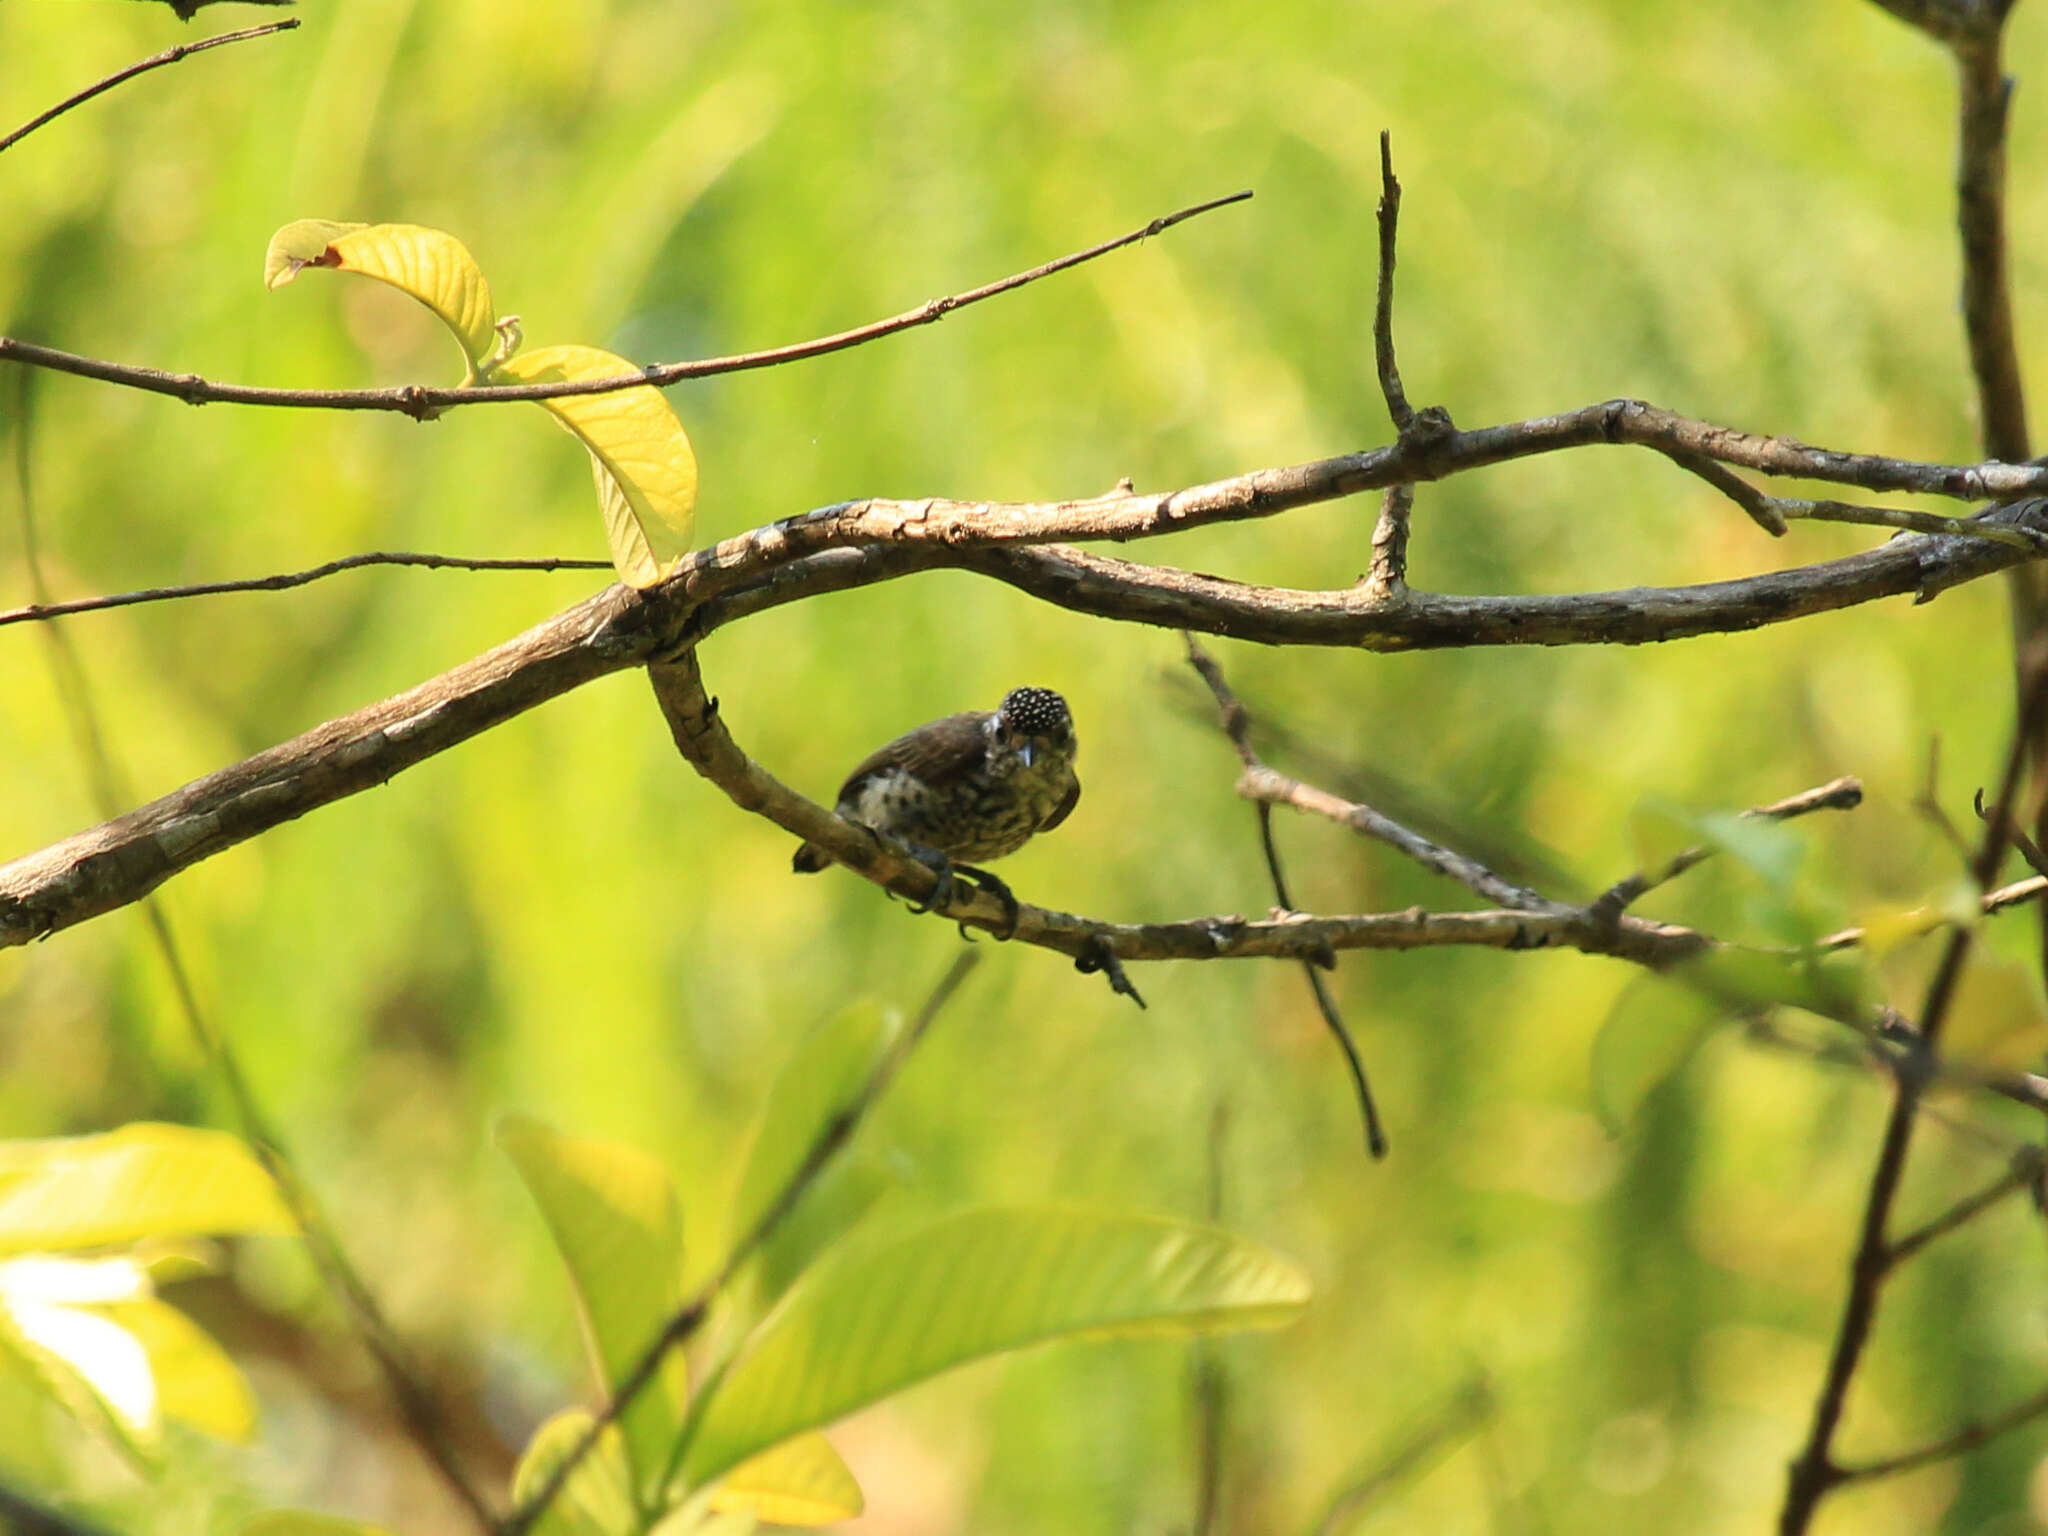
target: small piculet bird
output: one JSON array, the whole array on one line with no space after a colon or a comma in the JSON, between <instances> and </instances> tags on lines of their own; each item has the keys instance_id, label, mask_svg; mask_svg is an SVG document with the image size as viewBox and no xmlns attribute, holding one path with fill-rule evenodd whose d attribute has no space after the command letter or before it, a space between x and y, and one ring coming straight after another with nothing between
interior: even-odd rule
<instances>
[{"instance_id":1,"label":"small piculet bird","mask_svg":"<svg viewBox=\"0 0 2048 1536\"><path fill-rule=\"evenodd\" d=\"M1048 688L1024 687L1010 691L996 710L964 712L927 723L884 745L854 769L838 792L837 815L902 840L921 856L930 855L942 882L932 904L943 903L955 860L1015 908L1001 882L964 862L996 859L1015 851L1036 833L1058 827L1074 808L1081 790L1073 767L1076 743L1070 712L1062 696ZM824 851L807 842L794 853L793 868L802 874L820 871L832 861Z\"/></svg>"}]
</instances>

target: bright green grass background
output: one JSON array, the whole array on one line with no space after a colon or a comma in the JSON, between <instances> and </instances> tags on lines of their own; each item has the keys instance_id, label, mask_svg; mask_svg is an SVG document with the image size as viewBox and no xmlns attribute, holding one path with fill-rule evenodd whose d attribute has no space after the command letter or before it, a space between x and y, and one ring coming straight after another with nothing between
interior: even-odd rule
<instances>
[{"instance_id":1,"label":"bright green grass background","mask_svg":"<svg viewBox=\"0 0 2048 1536\"><path fill-rule=\"evenodd\" d=\"M352 0L303 7L300 33L192 58L60 120L0 160L0 327L72 350L247 383L336 387L456 378L456 352L429 319L377 285L327 279L262 290L267 236L297 216L430 223L465 239L532 345L581 340L649 361L773 346L911 307L1244 186L1258 197L1070 275L853 354L671 390L702 464L701 541L859 494L1045 498L1177 485L1385 442L1370 336L1380 128L1405 182L1398 330L1409 393L1471 427L1623 396L1832 446L1966 462L1976 449L1954 297L1952 90L1942 55L1867 3L1577 3L863 5ZM1231 1530L1299 1530L1484 1369L1501 1399L1490 1429L1372 1508L1361 1531L1763 1530L1825 1356L1883 1103L1882 1087L1718 1036L1613 1139L1595 1116L1591 1045L1631 972L1574 955L1347 955L1334 983L1375 1070L1395 1153L1366 1162L1345 1077L1295 970L1261 963L1142 968L1143 1014L1048 953L996 947L872 1126L915 1170L905 1209L1055 1198L1200 1215L1212 1106L1229 1104L1225 1219L1304 1261L1320 1298L1296 1328L1219 1347L1234 1387L1225 1476ZM917 1002L959 942L846 874L791 878L786 836L734 809L678 761L642 678L621 674L177 879L165 899L202 993L407 1334L476 1366L507 1425L584 1390L565 1284L488 1127L507 1108L653 1150L678 1173L693 1253L708 1263L750 1115L799 1034L851 994ZM1643 799L1729 809L1856 772L1870 803L1811 825L1800 898L1831 921L1945 890L1957 863L1909 805L1938 735L1951 815L1993 770L2009 712L2003 591L1985 582L1918 609L1901 600L1756 634L1647 648L1392 656L1218 647L1252 707L1337 762L1389 777L1471 840L1526 833L1592 891L1633 867L1628 817ZM1030 900L1126 921L1265 909L1271 900L1229 752L1189 693L1174 636L1061 613L969 576L940 573L782 609L717 635L702 662L741 743L820 797L879 739L1030 682L1072 700L1087 791L1069 825L1004 866ZM45 567L62 597L297 568L366 548L602 556L585 458L537 410L463 410L443 420L205 408L47 375L35 380L33 456ZM587 594L594 577L370 571L293 593L193 601L72 621L131 804L444 669ZM1127 1343L1034 1354L922 1388L838 1436L872 1503L861 1530L1098 1533L1184 1530L1194 1499L1184 1347ZM1516 593L1711 580L1872 545L1873 535L1801 526L1780 543L1659 459L1594 449L1421 488L1411 569L1419 586ZM0 1135L221 1115L133 913L0 957ZM2048 1366L2040 1226L2015 1204L1920 1261L1891 1291L1844 1450L1880 1455L2035 1390ZM224 1484L433 1529L402 1457L267 1368L262 1452L189 1455L179 1495L204 1519ZM188 32L155 5L0 3L0 121L10 124L141 53L272 14L219 6ZM0 857L31 850L96 820L40 633L0 630ZM2027 1532L2048 1515L2038 1434L1830 1505L1835 1532ZM1144 556L1251 580L1342 588L1364 567L1374 505L1361 500L1146 545ZM1282 818L1300 904L1329 911L1467 904L1461 893L1332 828ZM2023 340L2041 311L2048 141L2034 88L2048 9L2015 20L2014 251ZM1907 1219L1997 1174L2002 1143L1935 1123L1916 1149ZM1757 936L1763 888L1737 870L1703 870L1648 910ZM17 496L0 495L0 605L29 599ZM296 1268L258 1265L247 1279L276 1305L322 1315ZM2038 1011L2020 974L1962 1032ZM2014 1140L2029 1128L1959 1103L1953 1117ZM2033 928L2012 917L1995 944L2024 959ZM1887 973L1909 1001L1921 955Z\"/></svg>"}]
</instances>

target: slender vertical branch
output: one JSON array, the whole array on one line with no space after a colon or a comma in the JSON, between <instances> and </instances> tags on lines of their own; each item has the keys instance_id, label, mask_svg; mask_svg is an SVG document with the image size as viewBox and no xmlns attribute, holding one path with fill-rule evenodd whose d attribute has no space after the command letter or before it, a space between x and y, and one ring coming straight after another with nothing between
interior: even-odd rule
<instances>
[{"instance_id":1,"label":"slender vertical branch","mask_svg":"<svg viewBox=\"0 0 2048 1536\"><path fill-rule=\"evenodd\" d=\"M2002 67L2003 7L1978 4L1972 10L1984 19L1954 45L1959 73L1958 222L1963 257L1962 306L1970 359L1982 414L1982 442L1987 457L2017 463L2031 457L2027 412L2016 342L2010 275L2006 207L2008 110L2012 86Z\"/></svg>"},{"instance_id":2,"label":"slender vertical branch","mask_svg":"<svg viewBox=\"0 0 2048 1536\"><path fill-rule=\"evenodd\" d=\"M1376 372L1396 437L1408 437L1416 425L1416 416L1405 395L1397 364L1392 329L1393 285L1401 188L1392 168L1389 132L1380 133L1382 197L1377 210L1379 242L1374 332ZM1361 585L1376 597L1391 598L1405 586L1410 520L1413 503L1413 485L1405 483L1386 488L1372 538L1370 563Z\"/></svg>"},{"instance_id":3,"label":"slender vertical branch","mask_svg":"<svg viewBox=\"0 0 2048 1536\"><path fill-rule=\"evenodd\" d=\"M1379 137L1382 178L1382 196L1377 208L1378 246L1378 269L1374 331L1376 371L1390 417L1397 434L1406 434L1414 423L1415 414L1406 397L1398 369L1392 333L1393 288L1401 188L1391 163L1390 133L1383 129Z\"/></svg>"},{"instance_id":4,"label":"slender vertical branch","mask_svg":"<svg viewBox=\"0 0 2048 1536\"><path fill-rule=\"evenodd\" d=\"M1833 1457L1833 1445L1851 1384L1869 1338L1884 1281L1893 1264L1886 1231L1903 1174L1921 1095L1931 1077L1935 1052L1976 935L1973 926L1952 929L1926 994L1913 1044L1895 1067L1893 1101L1867 1197L1841 1319L1804 1448L1791 1466L1779 1526L1780 1536L1804 1536L1821 1499L1847 1475ZM2042 666L2039 641L2023 657L2023 674L2036 680L2024 698L1998 792L1971 865L1971 876L1980 894L1990 890L2009 841L2010 821L2048 698L2048 667Z\"/></svg>"}]
</instances>

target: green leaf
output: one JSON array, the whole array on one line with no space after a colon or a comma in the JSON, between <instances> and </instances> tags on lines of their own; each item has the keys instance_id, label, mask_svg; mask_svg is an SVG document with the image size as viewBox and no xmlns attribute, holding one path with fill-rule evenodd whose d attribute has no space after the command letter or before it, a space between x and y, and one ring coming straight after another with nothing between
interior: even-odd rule
<instances>
[{"instance_id":1,"label":"green leaf","mask_svg":"<svg viewBox=\"0 0 2048 1536\"><path fill-rule=\"evenodd\" d=\"M1784 892L1792 886L1806 852L1807 840L1803 833L1783 821L1725 813L1710 813L1696 819L1702 841L1748 867L1772 887Z\"/></svg>"},{"instance_id":2,"label":"green leaf","mask_svg":"<svg viewBox=\"0 0 2048 1536\"><path fill-rule=\"evenodd\" d=\"M1683 812L1661 800L1646 798L1631 809L1626 820L1626 832L1636 871L1654 874L1700 841L1697 828L1692 819Z\"/></svg>"},{"instance_id":3,"label":"green leaf","mask_svg":"<svg viewBox=\"0 0 2048 1536\"><path fill-rule=\"evenodd\" d=\"M735 1243L753 1230L795 1174L831 1120L852 1106L904 1025L901 1015L869 999L842 1008L806 1038L779 1074L764 1105L732 1210L729 1241ZM820 1178L767 1236L758 1255L760 1294L764 1303L780 1293L810 1261L864 1214L892 1181L872 1158L862 1165L842 1161Z\"/></svg>"},{"instance_id":4,"label":"green leaf","mask_svg":"<svg viewBox=\"0 0 2048 1536\"><path fill-rule=\"evenodd\" d=\"M687 436L664 396L652 386L638 385L603 394L563 397L539 402L589 449L612 558L622 580L638 589L650 588L672 573L690 546L698 484L697 465ZM574 345L548 347L514 356L492 369L490 383L531 384L625 377L640 372L636 365L603 350Z\"/></svg>"},{"instance_id":5,"label":"green leaf","mask_svg":"<svg viewBox=\"0 0 2048 1536\"><path fill-rule=\"evenodd\" d=\"M1627 984L1597 1031L1590 1051L1594 1111L1610 1135L1619 1136L1630 1129L1649 1095L1681 1070L1715 1026L1730 1016L1730 1005L1710 993L1650 974Z\"/></svg>"},{"instance_id":6,"label":"green leaf","mask_svg":"<svg viewBox=\"0 0 2048 1536\"><path fill-rule=\"evenodd\" d=\"M388 1529L320 1512L282 1509L262 1512L241 1525L236 1536L390 1536Z\"/></svg>"},{"instance_id":7,"label":"green leaf","mask_svg":"<svg viewBox=\"0 0 2048 1536\"><path fill-rule=\"evenodd\" d=\"M452 331L463 350L468 366L465 383L496 347L495 320L489 286L474 258L460 241L443 231L407 224L356 224L308 219L286 224L273 235L265 257L264 282L272 290L292 281L305 267L330 268L360 274L394 286L426 306Z\"/></svg>"},{"instance_id":8,"label":"green leaf","mask_svg":"<svg viewBox=\"0 0 2048 1536\"><path fill-rule=\"evenodd\" d=\"M625 1448L615 1425L607 1425L589 1454L574 1469L556 1497L533 1527L533 1536L629 1536L641 1528ZM515 1469L512 1490L513 1505L523 1507L587 1433L595 1418L583 1409L569 1409L551 1416L534 1432Z\"/></svg>"},{"instance_id":9,"label":"green leaf","mask_svg":"<svg viewBox=\"0 0 2048 1536\"><path fill-rule=\"evenodd\" d=\"M164 1124L136 1123L102 1135L8 1143L9 1177L0 1187L0 1255L52 1251L127 1243L154 1236L238 1232L288 1232L294 1226L269 1176L242 1142L222 1132Z\"/></svg>"},{"instance_id":10,"label":"green leaf","mask_svg":"<svg viewBox=\"0 0 2048 1536\"><path fill-rule=\"evenodd\" d=\"M662 1165L638 1150L609 1141L565 1135L529 1117L513 1115L500 1121L496 1137L531 1190L570 1273L593 1363L605 1391L612 1392L680 1304L681 1223L673 1183ZM648 1479L663 1467L678 1430L685 1395L680 1379L680 1356L671 1355L677 1366L633 1400L622 1418L626 1452L633 1468Z\"/></svg>"},{"instance_id":11,"label":"green leaf","mask_svg":"<svg viewBox=\"0 0 2048 1536\"><path fill-rule=\"evenodd\" d=\"M821 1426L957 1364L1026 1345L1061 1338L1218 1331L1279 1325L1295 1316L1309 1300L1310 1282L1293 1263L1258 1245L1219 1230L1165 1220L1054 1208L965 1212L888 1241L845 1245L809 1271L754 1333L709 1401L682 1465L687 1482L700 1486L800 1432Z\"/></svg>"},{"instance_id":12,"label":"green leaf","mask_svg":"<svg viewBox=\"0 0 2048 1536\"><path fill-rule=\"evenodd\" d=\"M813 1431L793 1438L741 1464L726 1476L708 1503L717 1512L747 1511L766 1523L802 1527L819 1526L857 1517L865 1508L863 1495L850 1470L823 1434Z\"/></svg>"}]
</instances>

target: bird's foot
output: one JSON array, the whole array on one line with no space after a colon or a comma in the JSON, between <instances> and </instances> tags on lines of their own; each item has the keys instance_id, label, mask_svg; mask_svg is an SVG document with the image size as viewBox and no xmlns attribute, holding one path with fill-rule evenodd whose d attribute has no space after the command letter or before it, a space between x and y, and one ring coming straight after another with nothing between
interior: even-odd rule
<instances>
[{"instance_id":1,"label":"bird's foot","mask_svg":"<svg viewBox=\"0 0 2048 1536\"><path fill-rule=\"evenodd\" d=\"M904 839L904 845L911 857L931 871L936 882L931 892L922 902L911 905L909 909L913 915L921 915L942 908L950 903L956 888L956 868L944 852Z\"/></svg>"},{"instance_id":2,"label":"bird's foot","mask_svg":"<svg viewBox=\"0 0 2048 1536\"><path fill-rule=\"evenodd\" d=\"M1007 941L1015 936L1021 917L1021 904L1005 881L995 874L977 866L961 864L953 866L954 875L964 877L979 890L996 898L1005 909L1006 919L1003 928L993 935L999 941ZM964 937L972 938L967 932L966 926L963 922L960 926Z\"/></svg>"},{"instance_id":3,"label":"bird's foot","mask_svg":"<svg viewBox=\"0 0 2048 1536\"><path fill-rule=\"evenodd\" d=\"M1144 1000L1130 981L1119 959L1103 936L1097 935L1090 939L1087 946L1075 960L1075 969L1083 974L1102 972L1112 991L1129 997L1142 1009L1147 1008Z\"/></svg>"}]
</instances>

